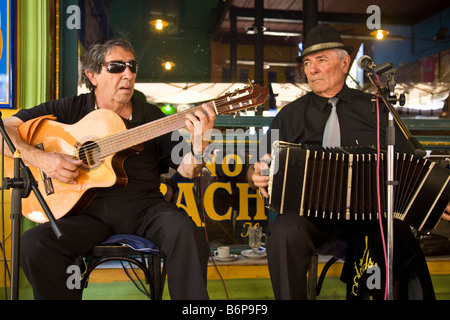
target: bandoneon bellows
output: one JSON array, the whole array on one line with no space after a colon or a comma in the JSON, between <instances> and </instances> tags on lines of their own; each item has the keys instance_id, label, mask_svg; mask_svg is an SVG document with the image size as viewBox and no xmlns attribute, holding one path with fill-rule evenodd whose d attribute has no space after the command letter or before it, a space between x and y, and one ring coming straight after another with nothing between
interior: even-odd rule
<instances>
[{"instance_id":1,"label":"bandoneon bellows","mask_svg":"<svg viewBox=\"0 0 450 320\"><path fill-rule=\"evenodd\" d=\"M269 177L269 205L272 210L280 214L296 214L304 216L330 219L363 220L377 219L379 210L385 218L387 210L386 201L387 160L385 152L380 151L379 158L376 147L349 147L325 148L315 145L294 144L278 141L272 146L272 158ZM435 227L444 211L450 197L450 170L443 167L427 159L417 159L412 155L401 153L394 153L394 200L393 217L404 221L409 225L421 231L431 230ZM380 198L380 211L377 205ZM377 182L377 176L379 180L379 188Z\"/></svg>"}]
</instances>

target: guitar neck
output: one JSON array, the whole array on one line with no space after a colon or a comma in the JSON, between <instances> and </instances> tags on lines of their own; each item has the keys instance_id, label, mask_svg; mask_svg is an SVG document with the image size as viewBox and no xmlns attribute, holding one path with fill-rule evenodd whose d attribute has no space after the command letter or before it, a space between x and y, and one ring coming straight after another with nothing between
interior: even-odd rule
<instances>
[{"instance_id":1,"label":"guitar neck","mask_svg":"<svg viewBox=\"0 0 450 320\"><path fill-rule=\"evenodd\" d=\"M176 130L185 127L186 115L189 113L194 113L199 110L205 112L201 105L177 113L151 122L116 134L95 142L100 146L100 158L104 158L108 156L127 149ZM256 85L252 85L251 87L247 87L206 103L204 103L214 110L217 115L222 114L227 114L252 107L256 107L261 104L264 103L269 93L266 88L262 88Z\"/></svg>"},{"instance_id":2,"label":"guitar neck","mask_svg":"<svg viewBox=\"0 0 450 320\"><path fill-rule=\"evenodd\" d=\"M186 110L151 122L116 134L97 141L96 142L100 147L101 153L100 157L104 158L108 156L127 149L153 139L166 134L185 127L186 115L188 113L193 113L198 110L203 110L201 106L197 106L192 109Z\"/></svg>"}]
</instances>

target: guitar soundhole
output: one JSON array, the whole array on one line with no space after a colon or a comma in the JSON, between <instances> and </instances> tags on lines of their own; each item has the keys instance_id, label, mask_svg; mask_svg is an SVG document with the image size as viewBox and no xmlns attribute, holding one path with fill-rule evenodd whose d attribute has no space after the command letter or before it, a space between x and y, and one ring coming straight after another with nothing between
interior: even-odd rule
<instances>
[{"instance_id":1,"label":"guitar soundhole","mask_svg":"<svg viewBox=\"0 0 450 320\"><path fill-rule=\"evenodd\" d=\"M92 169L96 167L102 163L101 158L101 150L97 143L93 142L94 141L90 141L82 144L82 145L78 150L78 158L83 161L82 167L86 169Z\"/></svg>"}]
</instances>

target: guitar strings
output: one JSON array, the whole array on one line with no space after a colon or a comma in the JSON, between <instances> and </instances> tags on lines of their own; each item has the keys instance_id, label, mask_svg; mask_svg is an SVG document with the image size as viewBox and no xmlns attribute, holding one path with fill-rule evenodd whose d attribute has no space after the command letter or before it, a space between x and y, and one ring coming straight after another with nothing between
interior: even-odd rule
<instances>
[{"instance_id":1,"label":"guitar strings","mask_svg":"<svg viewBox=\"0 0 450 320\"><path fill-rule=\"evenodd\" d=\"M137 127L106 137L102 138L99 140L95 140L91 142L85 144L82 149L86 153L91 152L97 148L98 144L107 145L113 145L117 144L120 140L124 140L124 135L128 136L131 132L129 131L139 131L143 128ZM167 121L174 122L173 116L161 118L152 122L154 126L154 131L159 132L165 129L165 125L163 124L161 120ZM186 114L192 111L194 112L199 108L195 107L194 109L191 109L177 113L175 118L177 118L176 121L184 120ZM69 155L76 157L79 150L81 150L76 148L69 152ZM108 153L101 158L103 159L111 153L107 152Z\"/></svg>"},{"instance_id":2,"label":"guitar strings","mask_svg":"<svg viewBox=\"0 0 450 320\"><path fill-rule=\"evenodd\" d=\"M119 141L124 139L124 135L129 136L131 130L138 131L143 129L139 127L138 127L118 133L109 137L102 138L101 140L90 142L83 146L82 153L77 152L81 149L75 149L71 152L71 156L80 158L82 160L86 160L86 155L98 148L98 143L108 145L115 144ZM159 132L167 127L163 124L168 120L173 123L174 117L170 116L153 121L155 131ZM175 121L182 121L185 119L185 115L191 112L193 113L198 110L202 110L201 105L191 109L185 110L180 112L176 114ZM102 159L115 152L107 152L107 154L99 158ZM223 107L216 102L216 107ZM214 104L210 102L206 104ZM220 102L221 104L220 100L216 100Z\"/></svg>"},{"instance_id":3,"label":"guitar strings","mask_svg":"<svg viewBox=\"0 0 450 320\"><path fill-rule=\"evenodd\" d=\"M101 138L100 140L95 140L86 144L81 148L76 148L69 152L67 155L77 158L85 162L87 158L86 154L89 154L93 151L98 148L99 141L102 144L117 144L117 142L124 139L124 135L129 135L131 131L137 131L142 130L141 126L139 127L133 128L113 135L108 137ZM164 122L171 121L177 118L176 121L180 121L185 120L186 114L190 113L194 113L199 110L203 111L202 104L191 109L186 109L168 117L164 117L151 122L155 127L156 131L158 131L166 129ZM220 98L204 103L209 106L215 108L218 114L220 114L219 109L225 108L230 101L227 95L226 97ZM101 160L105 158L115 152L107 152L107 155L102 155L99 159ZM83 153L78 152L82 149ZM134 144L136 145L140 143ZM251 99L247 100L250 101Z\"/></svg>"}]
</instances>

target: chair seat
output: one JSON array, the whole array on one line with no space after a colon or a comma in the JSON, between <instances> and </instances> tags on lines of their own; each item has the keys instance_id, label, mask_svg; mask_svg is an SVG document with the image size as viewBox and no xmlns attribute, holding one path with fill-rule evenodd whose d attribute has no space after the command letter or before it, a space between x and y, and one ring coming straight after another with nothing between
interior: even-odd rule
<instances>
[{"instance_id":1,"label":"chair seat","mask_svg":"<svg viewBox=\"0 0 450 320\"><path fill-rule=\"evenodd\" d=\"M127 234L115 234L110 237L100 244L103 245L107 245L120 244L124 246L128 247L135 251L153 254L160 255L159 247L151 241L146 238L135 235Z\"/></svg>"},{"instance_id":2,"label":"chair seat","mask_svg":"<svg viewBox=\"0 0 450 320\"><path fill-rule=\"evenodd\" d=\"M105 262L112 261L126 261L140 268L144 273L146 280L150 287L150 297L152 299L161 300L164 287L165 277L165 267L161 268L161 260L159 247L149 240L140 236L127 234L117 234L112 236L100 244L91 249L85 256L84 261L88 261L86 264L86 270L83 277L82 284L83 290L87 285L90 274L96 267ZM144 257L147 256L147 261Z\"/></svg>"}]
</instances>

